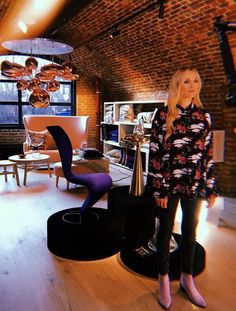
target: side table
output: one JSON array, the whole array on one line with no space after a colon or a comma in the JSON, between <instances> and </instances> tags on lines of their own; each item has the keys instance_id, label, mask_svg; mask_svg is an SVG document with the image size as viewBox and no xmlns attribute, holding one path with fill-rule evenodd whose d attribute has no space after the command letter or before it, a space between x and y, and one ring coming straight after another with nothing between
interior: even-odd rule
<instances>
[{"instance_id":1,"label":"side table","mask_svg":"<svg viewBox=\"0 0 236 311\"><path fill-rule=\"evenodd\" d=\"M144 191L143 195L139 196L134 196L129 194L129 186L121 186L111 189L108 193L108 209L116 219L118 219L122 222L124 222L124 247L138 247L148 242L149 239L153 236L155 229L155 205L155 200L152 194L146 190Z\"/></svg>"},{"instance_id":2,"label":"side table","mask_svg":"<svg viewBox=\"0 0 236 311\"><path fill-rule=\"evenodd\" d=\"M31 154L25 154L27 155L23 158L21 158L17 155L10 156L8 159L13 162L17 163L17 165L22 165L24 169L24 186L26 186L27 180L27 173L33 169L34 168L33 164L42 162L47 163L47 164L49 175L51 178L50 163L50 156L48 155L41 154L37 157L35 157Z\"/></svg>"},{"instance_id":3,"label":"side table","mask_svg":"<svg viewBox=\"0 0 236 311\"><path fill-rule=\"evenodd\" d=\"M11 174L16 177L16 181L18 186L20 185L19 181L19 177L18 173L17 164L18 163L7 160L1 160L0 163L0 167L3 167L3 171L0 172L0 175L4 175L5 176L5 180L7 183L7 175ZM8 170L7 167L13 167L13 170Z\"/></svg>"}]
</instances>

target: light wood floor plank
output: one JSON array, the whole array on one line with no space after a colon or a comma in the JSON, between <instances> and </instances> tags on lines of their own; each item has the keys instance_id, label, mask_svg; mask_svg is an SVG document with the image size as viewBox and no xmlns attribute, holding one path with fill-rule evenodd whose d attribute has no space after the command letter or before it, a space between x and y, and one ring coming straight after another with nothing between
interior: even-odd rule
<instances>
[{"instance_id":1,"label":"light wood floor plank","mask_svg":"<svg viewBox=\"0 0 236 311\"><path fill-rule=\"evenodd\" d=\"M162 310L156 301L157 280L143 277L132 272L120 262L119 254L103 260L86 262L66 260L55 256L48 251L46 243L46 228L47 218L53 213L59 210L72 207L80 206L86 194L85 188L76 188L66 191L66 184L62 179L58 190L55 186L55 177L49 178L47 171L29 172L27 187L17 187L14 179L9 178L7 183L1 178L0 183L0 311L7 311L151 311ZM208 311L236 311L236 231L227 228L219 227L203 219L199 225L198 240L205 248L207 252L206 270L196 278L196 284L208 302ZM174 281L171 285L173 297L173 305L171 310L176 311L197 310L180 291L178 282ZM128 184L131 180L126 178L127 171L113 171L116 185ZM96 206L106 208L106 195ZM180 232L178 220L175 227L176 232ZM216 210L211 218L216 222ZM19 169L21 184L23 175Z\"/></svg>"}]
</instances>

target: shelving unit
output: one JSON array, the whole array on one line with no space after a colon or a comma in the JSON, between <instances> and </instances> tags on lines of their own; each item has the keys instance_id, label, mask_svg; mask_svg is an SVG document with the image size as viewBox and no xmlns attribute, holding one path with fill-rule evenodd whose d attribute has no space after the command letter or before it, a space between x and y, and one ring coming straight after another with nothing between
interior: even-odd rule
<instances>
[{"instance_id":1,"label":"shelving unit","mask_svg":"<svg viewBox=\"0 0 236 311\"><path fill-rule=\"evenodd\" d=\"M127 148L122 142L122 138L128 134L132 134L134 126L137 121L137 117L142 116L144 112L144 118L145 122L144 124L145 134L147 138L150 134L151 124L151 120L154 114L156 108L162 107L166 104L166 100L148 100L146 101L131 101L109 102L104 102L104 107L103 120L101 123L101 134L103 145L103 152L105 155L113 150L120 150L121 155L119 161L115 162L111 162L130 169L132 169L132 158L134 158L135 148ZM145 142L142 147L141 151L144 175L148 172L149 143ZM125 107L127 110L127 115L124 115L123 110Z\"/></svg>"}]
</instances>

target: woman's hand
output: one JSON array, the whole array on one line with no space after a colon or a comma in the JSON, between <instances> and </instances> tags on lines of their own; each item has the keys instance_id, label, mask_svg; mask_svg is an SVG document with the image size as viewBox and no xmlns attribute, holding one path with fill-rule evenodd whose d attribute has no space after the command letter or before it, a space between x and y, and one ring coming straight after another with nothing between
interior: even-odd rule
<instances>
[{"instance_id":1,"label":"woman's hand","mask_svg":"<svg viewBox=\"0 0 236 311\"><path fill-rule=\"evenodd\" d=\"M167 197L163 198L157 198L159 197L155 198L156 200L156 204L162 208L167 208L168 198Z\"/></svg>"},{"instance_id":2,"label":"woman's hand","mask_svg":"<svg viewBox=\"0 0 236 311\"><path fill-rule=\"evenodd\" d=\"M216 196L212 195L208 197L207 200L208 203L207 208L209 208L213 207L213 206L215 202Z\"/></svg>"}]
</instances>

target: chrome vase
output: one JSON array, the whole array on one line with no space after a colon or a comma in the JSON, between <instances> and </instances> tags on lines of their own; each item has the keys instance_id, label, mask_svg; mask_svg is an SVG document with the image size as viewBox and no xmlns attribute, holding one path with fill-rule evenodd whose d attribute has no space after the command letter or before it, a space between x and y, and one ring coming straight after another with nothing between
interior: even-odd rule
<instances>
[{"instance_id":1,"label":"chrome vase","mask_svg":"<svg viewBox=\"0 0 236 311\"><path fill-rule=\"evenodd\" d=\"M137 140L136 145L136 149L134 162L133 171L130 188L129 190L129 194L135 196L141 196L144 192L144 180L142 164L141 149L140 151L141 145L141 141L139 140Z\"/></svg>"}]
</instances>

